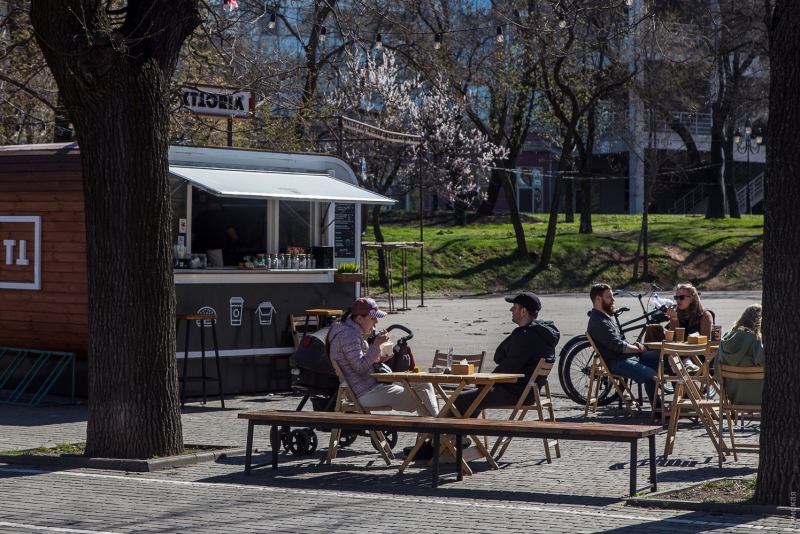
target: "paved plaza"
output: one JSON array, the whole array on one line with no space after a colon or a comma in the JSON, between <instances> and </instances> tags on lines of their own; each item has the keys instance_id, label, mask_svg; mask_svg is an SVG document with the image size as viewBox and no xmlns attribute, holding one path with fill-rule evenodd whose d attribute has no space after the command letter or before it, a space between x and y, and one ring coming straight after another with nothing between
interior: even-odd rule
<instances>
[{"instance_id":1,"label":"paved plaza","mask_svg":"<svg viewBox=\"0 0 800 534\"><path fill-rule=\"evenodd\" d=\"M622 499L628 491L628 444L567 441L561 443L562 457L547 465L541 440L514 440L497 470L492 470L484 460L471 462L475 473L456 483L453 464L443 466L441 487L432 489L427 462L416 462L402 475L397 472L398 464L386 466L366 438L359 438L329 466L319 465L327 450L327 433L319 432L320 448L313 456L280 455L281 469L257 468L249 478L243 475L244 457L235 457L188 467L143 474L81 469L58 469L0 464L0 532L65 532L69 533L138 532L558 532L652 533L665 532L800 532L800 524L788 518L730 515L626 507ZM487 350L487 371L496 345L513 327L507 305L499 296L480 298L426 299L427 308L418 308L382 319L381 326L401 322L416 333L410 344L421 367L429 365L435 349L453 346L456 353ZM31 408L0 406L0 451L85 440L86 405L59 407ZM715 452L701 425L686 421L681 424L674 451L667 461L658 460L659 490L713 478L747 476L756 473L757 457L749 454L718 468ZM187 405L183 412L184 442L243 447L247 425L236 418L238 412L261 409L295 409L299 399L285 393L232 398L223 412L216 401ZM544 308L540 318L555 320L563 335L559 348L571 337L583 332L590 303L585 295L541 296ZM704 303L717 313L717 323L728 326L749 303L760 301L760 292L703 295ZM583 409L562 395L556 376L551 377L558 420L583 421ZM647 425L647 416L631 420L617 406L601 408L586 420ZM646 443L640 444L639 486L647 484ZM268 450L268 427L256 427L255 446ZM402 460L402 446L411 444L415 436L403 433L395 450ZM658 454L663 453L664 431L657 438ZM750 426L745 433L754 438L758 426ZM639 305L629 297L617 305ZM258 454L257 461L267 461L267 456Z\"/></svg>"}]
</instances>

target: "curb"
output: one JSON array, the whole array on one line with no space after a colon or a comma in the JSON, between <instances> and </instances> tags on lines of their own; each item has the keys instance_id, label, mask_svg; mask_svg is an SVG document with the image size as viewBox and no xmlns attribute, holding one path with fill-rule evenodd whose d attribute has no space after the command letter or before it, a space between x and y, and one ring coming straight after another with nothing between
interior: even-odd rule
<instances>
[{"instance_id":1,"label":"curb","mask_svg":"<svg viewBox=\"0 0 800 534\"><path fill-rule=\"evenodd\" d=\"M623 499L626 505L636 507L708 512L720 514L747 515L765 515L786 516L796 518L800 513L800 509L788 507L764 505L708 502L689 501L659 498L677 492L693 488L711 481L726 479L731 477L722 477L697 484L693 484L678 488L653 493L646 497L631 497Z\"/></svg>"},{"instance_id":2,"label":"curb","mask_svg":"<svg viewBox=\"0 0 800 534\"><path fill-rule=\"evenodd\" d=\"M243 456L246 452L246 448L225 448L220 450L147 460L127 459L92 458L75 455L49 456L21 455L14 455L0 454L0 463L22 465L47 466L112 470L132 472L152 472L171 468L180 467L237 456Z\"/></svg>"}]
</instances>

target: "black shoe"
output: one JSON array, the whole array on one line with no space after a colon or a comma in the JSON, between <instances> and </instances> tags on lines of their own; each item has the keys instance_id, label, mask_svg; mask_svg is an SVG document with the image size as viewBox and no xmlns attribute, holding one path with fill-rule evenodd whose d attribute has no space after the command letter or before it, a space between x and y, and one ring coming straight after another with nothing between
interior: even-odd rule
<instances>
[{"instance_id":1,"label":"black shoe","mask_svg":"<svg viewBox=\"0 0 800 534\"><path fill-rule=\"evenodd\" d=\"M462 439L462 450L465 449L469 448L472 444L472 442L470 438L469 437L465 437L463 438Z\"/></svg>"},{"instance_id":2,"label":"black shoe","mask_svg":"<svg viewBox=\"0 0 800 534\"><path fill-rule=\"evenodd\" d=\"M430 440L426 440L423 444L418 450L414 457L414 460L430 460L433 456L433 447ZM407 457L410 455L414 447L412 446L408 446L403 448L403 451Z\"/></svg>"}]
</instances>

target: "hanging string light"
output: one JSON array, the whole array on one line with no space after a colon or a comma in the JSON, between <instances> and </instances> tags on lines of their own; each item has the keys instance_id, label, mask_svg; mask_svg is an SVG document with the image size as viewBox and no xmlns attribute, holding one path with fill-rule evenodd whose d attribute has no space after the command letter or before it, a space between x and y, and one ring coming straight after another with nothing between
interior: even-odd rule
<instances>
[{"instance_id":1,"label":"hanging string light","mask_svg":"<svg viewBox=\"0 0 800 534\"><path fill-rule=\"evenodd\" d=\"M435 50L439 50L441 48L441 44L442 38L441 33L436 32L435 36L435 40L434 45Z\"/></svg>"},{"instance_id":2,"label":"hanging string light","mask_svg":"<svg viewBox=\"0 0 800 534\"><path fill-rule=\"evenodd\" d=\"M382 37L380 33L377 33L376 37L375 46L376 49L381 49L382 47Z\"/></svg>"},{"instance_id":3,"label":"hanging string light","mask_svg":"<svg viewBox=\"0 0 800 534\"><path fill-rule=\"evenodd\" d=\"M270 29L274 29L276 24L276 14L271 12L269 21L268 26Z\"/></svg>"},{"instance_id":4,"label":"hanging string light","mask_svg":"<svg viewBox=\"0 0 800 534\"><path fill-rule=\"evenodd\" d=\"M627 6L631 6L633 4L633 0L626 0L625 2Z\"/></svg>"},{"instance_id":5,"label":"hanging string light","mask_svg":"<svg viewBox=\"0 0 800 534\"><path fill-rule=\"evenodd\" d=\"M499 43L503 43L504 41L503 29L502 26L497 26L496 33L496 41Z\"/></svg>"},{"instance_id":6,"label":"hanging string light","mask_svg":"<svg viewBox=\"0 0 800 534\"><path fill-rule=\"evenodd\" d=\"M42 123L41 129L39 135L41 137L45 135L47 131L47 128L45 123Z\"/></svg>"},{"instance_id":7,"label":"hanging string light","mask_svg":"<svg viewBox=\"0 0 800 534\"><path fill-rule=\"evenodd\" d=\"M326 35L326 33L327 31L325 26L322 26L319 33L319 40L320 42L324 42Z\"/></svg>"},{"instance_id":8,"label":"hanging string light","mask_svg":"<svg viewBox=\"0 0 800 534\"><path fill-rule=\"evenodd\" d=\"M566 27L566 19L564 14L560 12L559 17L558 27L562 29Z\"/></svg>"}]
</instances>

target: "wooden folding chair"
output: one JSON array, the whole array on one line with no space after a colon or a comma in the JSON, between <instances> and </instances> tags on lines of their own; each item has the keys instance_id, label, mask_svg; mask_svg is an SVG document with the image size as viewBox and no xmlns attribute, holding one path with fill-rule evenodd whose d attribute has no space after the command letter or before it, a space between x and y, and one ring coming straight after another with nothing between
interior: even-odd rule
<instances>
[{"instance_id":1,"label":"wooden folding chair","mask_svg":"<svg viewBox=\"0 0 800 534\"><path fill-rule=\"evenodd\" d=\"M724 451L728 450L721 433L716 427L715 422L717 418L716 408L718 403L714 400L706 399L699 389L697 384L705 384L702 377L689 375L679 356L675 354L668 354L668 360L679 379L676 385L673 400L671 404L667 438L665 443L664 458L673 452L680 415L685 412L696 416L703 425L718 454L724 458Z\"/></svg>"},{"instance_id":2,"label":"wooden folding chair","mask_svg":"<svg viewBox=\"0 0 800 534\"><path fill-rule=\"evenodd\" d=\"M626 378L620 375L615 375L611 373L592 338L587 331L585 334L591 345L594 351L590 375L589 386L587 391L584 417L588 416L590 406L592 406L592 412L596 413L601 386L603 378L610 380L620 398L629 412L631 417L635 418L637 414L633 410L631 404L640 412L642 412L641 407L635 398L627 383ZM625 397L625 392L629 395L630 401ZM596 390L592 393L593 385Z\"/></svg>"},{"instance_id":3,"label":"wooden folding chair","mask_svg":"<svg viewBox=\"0 0 800 534\"><path fill-rule=\"evenodd\" d=\"M689 345L682 343L672 343L664 341L661 347L657 371L656 382L657 389L654 404L651 408L650 423L654 422L656 412L660 412L660 419L663 424L671 413L666 406L666 384L672 384L674 392L675 384L681 379L677 376L673 376L666 374L664 366L666 357L671 354L677 355L681 359L690 358L700 369L695 376L707 382L708 378L708 368L705 363L708 355L708 344Z\"/></svg>"},{"instance_id":4,"label":"wooden folding chair","mask_svg":"<svg viewBox=\"0 0 800 534\"><path fill-rule=\"evenodd\" d=\"M730 441L731 439L730 451L733 455L735 461L739 461L737 452L746 453L760 453L760 444L736 444L734 434L734 428L738 414L751 413L761 413L761 405L752 405L734 404L728 399L725 389L725 380L731 379L744 380L764 380L764 369L760 367L741 367L719 364L719 370L720 374L719 379L720 386L719 390L720 402L719 432L721 437L723 434L723 419L727 419ZM723 459L720 453L719 465L721 468ZM735 416L732 421L731 415Z\"/></svg>"},{"instance_id":5,"label":"wooden folding chair","mask_svg":"<svg viewBox=\"0 0 800 534\"><path fill-rule=\"evenodd\" d=\"M299 349L299 343L301 338L304 333L309 333L316 332L319 328L319 318L315 315L305 315L295 316L291 314L289 316L289 327L293 339L295 350Z\"/></svg>"},{"instance_id":6,"label":"wooden folding chair","mask_svg":"<svg viewBox=\"0 0 800 534\"><path fill-rule=\"evenodd\" d=\"M539 421L545 421L543 409L547 409L550 423L556 421L548 381L544 382L545 395L543 399L536 379L540 377L547 378L555 363L541 359L538 364L519 399L515 405L498 407L492 409L507 410L512 410L509 420L523 421L529 411L536 410ZM493 457L496 451L500 449L495 460L500 460L513 438L507 437L499 437L490 452ZM560 449L558 440L543 439L547 463L552 463L550 447L555 448L556 458L560 458ZM526 402L531 391L535 394L533 403Z\"/></svg>"},{"instance_id":7,"label":"wooden folding chair","mask_svg":"<svg viewBox=\"0 0 800 534\"><path fill-rule=\"evenodd\" d=\"M363 408L347 383L345 377L338 364L335 360L331 358L331 362L340 382L334 411L339 412L351 412L363 414L369 414L373 411L392 411L392 407L388 406L376 407L368 409ZM379 431L369 431L370 437L387 465L390 465L394 457L391 449L383 433ZM330 441L326 463L330 464L332 459L336 457L341 433L341 429L331 429Z\"/></svg>"}]
</instances>

